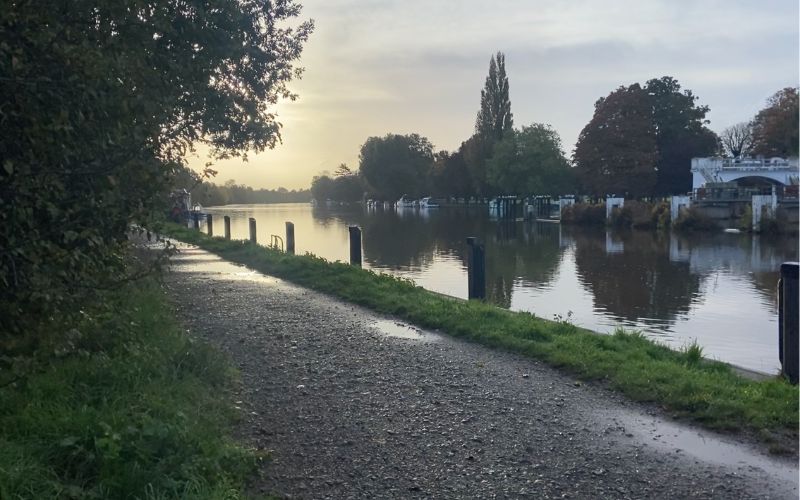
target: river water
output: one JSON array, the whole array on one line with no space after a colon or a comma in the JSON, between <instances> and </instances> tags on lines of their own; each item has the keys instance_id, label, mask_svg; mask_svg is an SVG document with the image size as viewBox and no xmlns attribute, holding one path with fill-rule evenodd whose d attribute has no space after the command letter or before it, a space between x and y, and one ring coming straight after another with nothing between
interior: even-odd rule
<instances>
[{"instance_id":1,"label":"river water","mask_svg":"<svg viewBox=\"0 0 800 500\"><path fill-rule=\"evenodd\" d=\"M367 210L359 206L318 208L305 204L231 205L204 209L215 217L215 234L222 234L222 215L230 216L233 239L248 238L248 217L256 218L258 242L266 245L273 234L285 237L285 221L294 222L297 254L311 253L329 260L349 261L348 224L362 227L363 264L365 268L409 278L429 290L463 298L467 298L466 237L475 236L486 245L487 300L502 307L528 311L546 319L562 319L599 332L612 332L618 327L641 330L651 338L677 349L697 341L706 356L765 373L778 372L776 288L780 263L797 260L798 239L722 233L679 234L651 231L612 231L542 222L492 220L485 208Z\"/></svg>"}]
</instances>

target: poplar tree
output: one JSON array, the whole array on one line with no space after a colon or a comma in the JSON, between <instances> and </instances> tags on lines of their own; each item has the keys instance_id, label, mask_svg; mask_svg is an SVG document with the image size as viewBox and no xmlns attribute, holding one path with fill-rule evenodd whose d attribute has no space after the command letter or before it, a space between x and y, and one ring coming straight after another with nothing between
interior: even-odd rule
<instances>
[{"instance_id":1,"label":"poplar tree","mask_svg":"<svg viewBox=\"0 0 800 500\"><path fill-rule=\"evenodd\" d=\"M489 71L481 96L480 110L477 115L474 135L462 145L462 150L476 192L480 195L487 195L488 187L486 172L486 162L492 155L494 144L500 141L505 133L511 131L513 126L513 119L510 107L509 90L509 84L505 69L505 55L499 52L490 59Z\"/></svg>"},{"instance_id":2,"label":"poplar tree","mask_svg":"<svg viewBox=\"0 0 800 500\"><path fill-rule=\"evenodd\" d=\"M475 133L483 138L493 142L499 141L505 133L513 128L513 119L509 95L509 84L505 69L505 56L501 51L490 59L489 73L485 82L484 88L481 92L481 106L476 118Z\"/></svg>"}]
</instances>

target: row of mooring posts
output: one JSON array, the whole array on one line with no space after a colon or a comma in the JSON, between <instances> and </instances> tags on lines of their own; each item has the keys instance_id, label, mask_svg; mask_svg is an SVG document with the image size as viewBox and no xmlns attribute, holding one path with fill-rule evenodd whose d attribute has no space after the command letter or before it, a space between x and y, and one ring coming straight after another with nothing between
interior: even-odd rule
<instances>
[{"instance_id":1,"label":"row of mooring posts","mask_svg":"<svg viewBox=\"0 0 800 500\"><path fill-rule=\"evenodd\" d=\"M782 373L794 384L798 384L798 359L800 351L798 344L798 324L800 296L798 292L798 262L788 262L781 265L778 289L779 321L779 358L782 368ZM485 246L475 237L467 237L466 242L467 246L468 298L482 300L486 298L486 255ZM348 226L350 258L351 265L362 266L362 231L358 225ZM286 220L286 253L295 254L295 237L294 224ZM255 218L249 218L249 242L257 243ZM231 240L230 217L224 215L224 238ZM209 213L206 218L208 236L213 236L213 222L212 217ZM195 227L199 228L198 218L195 218Z\"/></svg>"}]
</instances>

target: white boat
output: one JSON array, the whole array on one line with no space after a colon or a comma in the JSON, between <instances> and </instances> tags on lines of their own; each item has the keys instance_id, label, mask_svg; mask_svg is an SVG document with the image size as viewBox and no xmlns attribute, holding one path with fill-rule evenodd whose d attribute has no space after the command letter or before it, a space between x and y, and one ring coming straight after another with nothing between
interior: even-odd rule
<instances>
[{"instance_id":1,"label":"white boat","mask_svg":"<svg viewBox=\"0 0 800 500\"><path fill-rule=\"evenodd\" d=\"M395 206L398 208L405 208L414 207L416 202L406 197L406 195L404 195L396 202Z\"/></svg>"},{"instance_id":2,"label":"white boat","mask_svg":"<svg viewBox=\"0 0 800 500\"><path fill-rule=\"evenodd\" d=\"M439 208L440 206L433 198L429 197L424 197L420 200L419 204L420 208Z\"/></svg>"}]
</instances>

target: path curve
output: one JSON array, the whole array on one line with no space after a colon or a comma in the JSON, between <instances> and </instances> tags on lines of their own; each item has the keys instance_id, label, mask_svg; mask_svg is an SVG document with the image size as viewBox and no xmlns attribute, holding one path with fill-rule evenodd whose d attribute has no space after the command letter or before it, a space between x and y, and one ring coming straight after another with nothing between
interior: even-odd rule
<instances>
[{"instance_id":1,"label":"path curve","mask_svg":"<svg viewBox=\"0 0 800 500\"><path fill-rule=\"evenodd\" d=\"M250 486L254 492L295 498L797 498L797 463L767 457L744 443L674 423L595 384L582 383L535 360L419 330L339 300L236 266L198 248L181 245L165 281L181 318L190 332L227 352L241 371L242 385L237 403L243 414L237 436L251 446L270 451L271 457Z\"/></svg>"}]
</instances>

